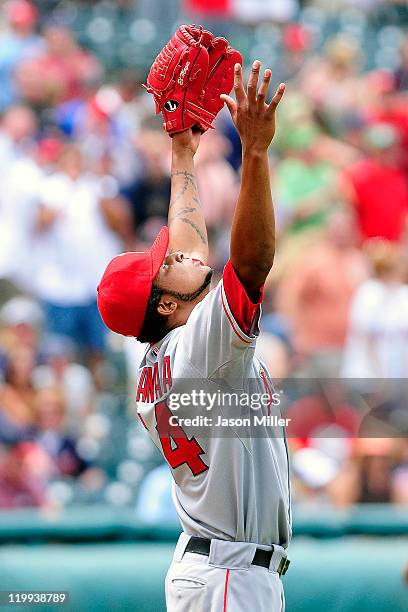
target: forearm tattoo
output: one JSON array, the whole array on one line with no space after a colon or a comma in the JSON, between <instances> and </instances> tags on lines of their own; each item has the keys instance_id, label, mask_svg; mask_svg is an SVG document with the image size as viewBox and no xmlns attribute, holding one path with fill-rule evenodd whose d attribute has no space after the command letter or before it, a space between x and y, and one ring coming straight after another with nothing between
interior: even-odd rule
<instances>
[{"instance_id":1,"label":"forearm tattoo","mask_svg":"<svg viewBox=\"0 0 408 612\"><path fill-rule=\"evenodd\" d=\"M170 223L178 217L179 217L183 214L184 214L197 211L197 207L186 207L181 209L176 213L173 216L169 217L169 223Z\"/></svg>"},{"instance_id":2,"label":"forearm tattoo","mask_svg":"<svg viewBox=\"0 0 408 612\"><path fill-rule=\"evenodd\" d=\"M171 200L169 208L171 209L174 205L186 192L190 185L195 192L197 188L194 175L187 171L177 170L171 173L171 179L178 176L182 176L184 180L183 185L178 193Z\"/></svg>"},{"instance_id":3,"label":"forearm tattoo","mask_svg":"<svg viewBox=\"0 0 408 612\"><path fill-rule=\"evenodd\" d=\"M194 174L185 170L176 170L171 173L171 179L178 177L183 177L183 184L178 192L171 200L169 207L169 226L177 219L190 226L196 233L203 244L208 245L205 232L193 221L185 216L189 214L196 213L200 207L200 202L198 197L196 181ZM185 195L190 187L192 188L192 200L190 201L188 206L184 206L172 214L171 211L176 203ZM197 206L192 205L194 201Z\"/></svg>"},{"instance_id":4,"label":"forearm tattoo","mask_svg":"<svg viewBox=\"0 0 408 612\"><path fill-rule=\"evenodd\" d=\"M187 218L183 217L180 220L189 225L195 230L197 234L200 238L203 244L207 245L207 239L203 232L200 229L194 222Z\"/></svg>"}]
</instances>

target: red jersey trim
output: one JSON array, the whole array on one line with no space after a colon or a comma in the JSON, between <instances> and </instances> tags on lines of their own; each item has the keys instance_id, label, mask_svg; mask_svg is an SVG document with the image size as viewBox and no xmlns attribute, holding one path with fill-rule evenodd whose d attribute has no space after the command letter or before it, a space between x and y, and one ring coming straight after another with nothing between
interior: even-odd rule
<instances>
[{"instance_id":1,"label":"red jersey trim","mask_svg":"<svg viewBox=\"0 0 408 612\"><path fill-rule=\"evenodd\" d=\"M253 339L248 336L244 335L239 328L235 323L229 311L228 304L226 301L226 296L224 296L224 291L223 287L221 293L222 303L223 307L228 320L233 330L240 340L248 344L252 343Z\"/></svg>"},{"instance_id":2,"label":"red jersey trim","mask_svg":"<svg viewBox=\"0 0 408 612\"><path fill-rule=\"evenodd\" d=\"M255 304L251 301L239 279L230 261L229 260L224 269L222 283L222 301L225 313L236 335L243 341L250 344L254 338L252 331L258 315L263 298L263 286L260 290L259 295L259 299Z\"/></svg>"}]
</instances>

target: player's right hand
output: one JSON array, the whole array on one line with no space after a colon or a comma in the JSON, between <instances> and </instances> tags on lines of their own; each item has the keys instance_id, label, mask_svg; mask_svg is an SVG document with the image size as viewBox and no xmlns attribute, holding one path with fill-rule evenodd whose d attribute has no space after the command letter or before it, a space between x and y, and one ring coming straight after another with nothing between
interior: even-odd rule
<instances>
[{"instance_id":1,"label":"player's right hand","mask_svg":"<svg viewBox=\"0 0 408 612\"><path fill-rule=\"evenodd\" d=\"M281 83L277 89L270 103L266 104L266 98L272 74L271 69L266 69L260 86L257 91L261 62L256 59L253 64L246 91L243 84L242 67L236 63L234 70L234 91L236 100L225 94L221 95L230 112L233 121L239 133L244 151L266 152L274 136L276 127L276 109L285 91L285 84Z\"/></svg>"}]
</instances>

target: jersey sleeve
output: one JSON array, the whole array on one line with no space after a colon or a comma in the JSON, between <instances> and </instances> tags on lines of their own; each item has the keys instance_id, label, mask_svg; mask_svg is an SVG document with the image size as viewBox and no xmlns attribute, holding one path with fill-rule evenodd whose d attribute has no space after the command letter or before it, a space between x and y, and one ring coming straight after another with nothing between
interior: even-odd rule
<instances>
[{"instance_id":1,"label":"jersey sleeve","mask_svg":"<svg viewBox=\"0 0 408 612\"><path fill-rule=\"evenodd\" d=\"M226 372L235 368L237 374L244 374L252 361L257 337L259 333L258 324L261 312L261 305L263 297L263 288L260 289L257 302L251 301L240 281L231 263L229 261L224 269L222 278L215 288L194 308L183 330L181 344L186 357L199 375L209 378L225 376Z\"/></svg>"}]
</instances>

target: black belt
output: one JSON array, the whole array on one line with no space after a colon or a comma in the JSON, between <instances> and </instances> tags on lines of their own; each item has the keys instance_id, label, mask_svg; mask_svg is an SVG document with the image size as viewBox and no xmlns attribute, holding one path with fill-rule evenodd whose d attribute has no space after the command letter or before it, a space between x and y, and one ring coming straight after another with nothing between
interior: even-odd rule
<instances>
[{"instance_id":1,"label":"black belt","mask_svg":"<svg viewBox=\"0 0 408 612\"><path fill-rule=\"evenodd\" d=\"M208 556L210 552L211 540L199 537L192 536L189 541L184 551ZM269 568L271 560L273 554L273 550L264 550L257 547L251 565L262 566L260 567ZM290 562L285 556L280 561L277 573L281 576L285 574L289 566Z\"/></svg>"}]
</instances>

